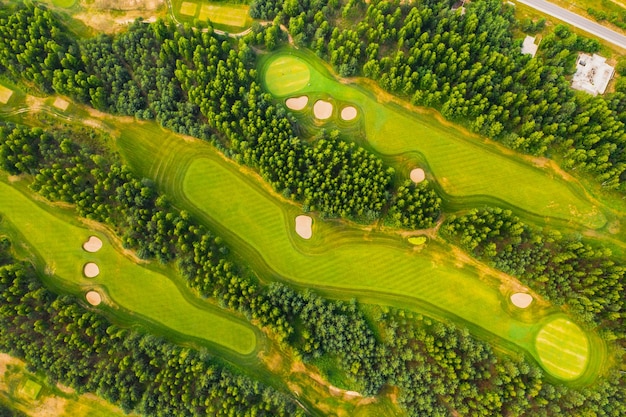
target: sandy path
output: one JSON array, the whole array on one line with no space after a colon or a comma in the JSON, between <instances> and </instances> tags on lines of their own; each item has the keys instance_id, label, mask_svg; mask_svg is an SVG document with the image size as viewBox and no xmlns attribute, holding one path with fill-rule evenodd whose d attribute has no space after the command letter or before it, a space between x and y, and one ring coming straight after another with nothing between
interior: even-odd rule
<instances>
[{"instance_id":1,"label":"sandy path","mask_svg":"<svg viewBox=\"0 0 626 417\"><path fill-rule=\"evenodd\" d=\"M312 218L308 216L304 215L300 215L295 218L296 224L295 229L297 234L304 239L310 239L312 236Z\"/></svg>"},{"instance_id":2,"label":"sandy path","mask_svg":"<svg viewBox=\"0 0 626 417\"><path fill-rule=\"evenodd\" d=\"M88 241L83 244L83 249L88 252L93 253L98 251L102 248L103 244L102 240L95 236L90 236Z\"/></svg>"},{"instance_id":3,"label":"sandy path","mask_svg":"<svg viewBox=\"0 0 626 417\"><path fill-rule=\"evenodd\" d=\"M516 293L510 296L511 301L516 307L521 308L526 308L532 303L533 299L534 298L530 295L525 293Z\"/></svg>"},{"instance_id":4,"label":"sandy path","mask_svg":"<svg viewBox=\"0 0 626 417\"><path fill-rule=\"evenodd\" d=\"M314 105L314 114L317 119L321 120L325 120L331 117L333 110L333 105L329 102L322 100L318 100Z\"/></svg>"},{"instance_id":5,"label":"sandy path","mask_svg":"<svg viewBox=\"0 0 626 417\"><path fill-rule=\"evenodd\" d=\"M419 168L416 168L411 171L410 175L410 179L415 183L419 183L425 180L425 173L423 169Z\"/></svg>"},{"instance_id":6,"label":"sandy path","mask_svg":"<svg viewBox=\"0 0 626 417\"><path fill-rule=\"evenodd\" d=\"M84 265L84 275L88 278L93 278L99 275L100 271L98 265L92 262L90 262Z\"/></svg>"},{"instance_id":7,"label":"sandy path","mask_svg":"<svg viewBox=\"0 0 626 417\"><path fill-rule=\"evenodd\" d=\"M355 107L351 106L347 106L342 109L341 114L341 118L345 121L350 121L356 118L357 114L357 110Z\"/></svg>"},{"instance_id":8,"label":"sandy path","mask_svg":"<svg viewBox=\"0 0 626 417\"><path fill-rule=\"evenodd\" d=\"M308 102L308 96L299 96L301 97L296 97L287 99L286 101L286 105L289 109L298 111L304 109L306 106Z\"/></svg>"}]
</instances>

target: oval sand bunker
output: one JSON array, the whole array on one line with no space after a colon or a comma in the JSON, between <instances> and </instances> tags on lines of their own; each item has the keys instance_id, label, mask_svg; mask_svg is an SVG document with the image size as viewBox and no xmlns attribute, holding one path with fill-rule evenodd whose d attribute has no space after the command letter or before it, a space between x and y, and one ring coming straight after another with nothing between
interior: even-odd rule
<instances>
[{"instance_id":1,"label":"oval sand bunker","mask_svg":"<svg viewBox=\"0 0 626 417\"><path fill-rule=\"evenodd\" d=\"M332 114L333 109L333 105L329 102L322 100L318 100L314 105L313 109L315 117L320 120L324 120L330 118Z\"/></svg>"},{"instance_id":2,"label":"oval sand bunker","mask_svg":"<svg viewBox=\"0 0 626 417\"><path fill-rule=\"evenodd\" d=\"M94 291L88 291L86 295L86 299L88 303L94 306L95 306L99 305L102 301L102 297L101 296L98 292Z\"/></svg>"},{"instance_id":3,"label":"oval sand bunker","mask_svg":"<svg viewBox=\"0 0 626 417\"><path fill-rule=\"evenodd\" d=\"M95 236L90 236L88 240L88 241L83 244L83 248L85 251L93 253L98 251L102 248L103 244L102 240Z\"/></svg>"},{"instance_id":4,"label":"oval sand bunker","mask_svg":"<svg viewBox=\"0 0 626 417\"><path fill-rule=\"evenodd\" d=\"M96 263L91 262L84 265L84 275L89 278L93 278L99 275L100 272L98 267Z\"/></svg>"},{"instance_id":5,"label":"oval sand bunker","mask_svg":"<svg viewBox=\"0 0 626 417\"><path fill-rule=\"evenodd\" d=\"M342 109L341 114L341 118L345 121L350 121L356 118L357 114L357 110L355 107L351 106L347 106Z\"/></svg>"},{"instance_id":6,"label":"oval sand bunker","mask_svg":"<svg viewBox=\"0 0 626 417\"><path fill-rule=\"evenodd\" d=\"M532 303L533 299L534 298L530 295L525 293L516 293L510 296L511 301L516 307L521 308L526 308Z\"/></svg>"},{"instance_id":7,"label":"oval sand bunker","mask_svg":"<svg viewBox=\"0 0 626 417\"><path fill-rule=\"evenodd\" d=\"M308 102L308 96L299 96L301 97L296 97L287 99L286 101L286 105L289 109L298 111L304 109L306 106Z\"/></svg>"},{"instance_id":8,"label":"oval sand bunker","mask_svg":"<svg viewBox=\"0 0 626 417\"><path fill-rule=\"evenodd\" d=\"M415 183L419 183L425 180L425 173L423 169L419 168L416 168L411 171L410 175L410 179Z\"/></svg>"},{"instance_id":9,"label":"oval sand bunker","mask_svg":"<svg viewBox=\"0 0 626 417\"><path fill-rule=\"evenodd\" d=\"M296 223L295 230L297 234L301 237L305 239L310 239L312 236L312 218L308 216L304 215L300 215L295 218Z\"/></svg>"}]
</instances>

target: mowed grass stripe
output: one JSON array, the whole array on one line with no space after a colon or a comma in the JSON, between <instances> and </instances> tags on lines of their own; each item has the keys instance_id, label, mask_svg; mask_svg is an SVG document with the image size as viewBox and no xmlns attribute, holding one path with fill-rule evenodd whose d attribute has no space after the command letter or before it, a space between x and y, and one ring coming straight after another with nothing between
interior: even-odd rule
<instances>
[{"instance_id":1,"label":"mowed grass stripe","mask_svg":"<svg viewBox=\"0 0 626 417\"><path fill-rule=\"evenodd\" d=\"M216 308L207 304L201 308L189 302L174 283L166 277L136 264L115 250L105 235L72 225L55 216L35 203L10 185L0 182L0 211L36 250L50 268L54 274L73 286L80 297L89 288L104 288L108 298L121 307L181 334L209 341L243 355L251 354L257 346L256 334L248 324L230 318ZM87 253L81 247L91 234L101 238L105 244L98 253ZM93 279L83 278L83 265L87 262L96 262L100 269L100 275Z\"/></svg>"},{"instance_id":2,"label":"mowed grass stripe","mask_svg":"<svg viewBox=\"0 0 626 417\"><path fill-rule=\"evenodd\" d=\"M553 217L576 222L591 228L600 228L606 223L606 219L593 202L589 201L582 186L576 182L569 182L548 171L530 165L514 156L507 156L493 148L480 143L463 131L451 125L443 125L428 110L423 113L410 112L397 106L379 103L372 92L362 87L342 84L322 73L322 63L316 58L303 52L290 50L276 53L268 58L261 70L263 81L267 89L278 98L282 99L288 96L329 94L336 100L357 105L362 111L367 140L376 152L388 156L409 155L417 151L424 156L430 169L447 194L457 197L483 195L495 197L529 212L546 217ZM297 84L292 81L296 75L290 72L289 67L308 65L310 82ZM300 116L313 123L312 111L305 111Z\"/></svg>"},{"instance_id":3,"label":"mowed grass stripe","mask_svg":"<svg viewBox=\"0 0 626 417\"><path fill-rule=\"evenodd\" d=\"M472 274L447 262L436 247L427 247L419 254L413 253L395 241L391 244L365 240L363 236L356 234L350 239L342 240L345 231L336 230L321 222L316 222L316 232L310 241L299 240L293 229L292 220L298 212L283 212L275 201L251 184L238 172L223 166L216 159L200 158L190 164L182 186L183 191L189 202L217 221L232 233L252 246L279 275L303 285L380 292L424 301L461 317L509 340L512 327L530 328L525 324L516 321L502 309L498 291L483 284Z\"/></svg>"},{"instance_id":4,"label":"mowed grass stripe","mask_svg":"<svg viewBox=\"0 0 626 417\"><path fill-rule=\"evenodd\" d=\"M562 379L570 380L575 379L584 373L589 357L589 342L586 336L578 326L572 322L564 318L558 318L548 323L541 329L537 335L535 343L537 352L542 363L548 372Z\"/></svg>"}]
</instances>

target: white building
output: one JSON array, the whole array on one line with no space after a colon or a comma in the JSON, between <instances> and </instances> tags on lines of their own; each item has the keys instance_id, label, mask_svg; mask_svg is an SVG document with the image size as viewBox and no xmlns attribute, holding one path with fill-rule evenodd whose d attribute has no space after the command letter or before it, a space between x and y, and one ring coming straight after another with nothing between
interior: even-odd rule
<instances>
[{"instance_id":1,"label":"white building","mask_svg":"<svg viewBox=\"0 0 626 417\"><path fill-rule=\"evenodd\" d=\"M610 81L614 74L614 68L606 63L606 58L600 56L596 54L590 55L582 53L579 56L576 64L577 70L572 79L572 88L577 90L584 91L595 96L595 95L604 93Z\"/></svg>"},{"instance_id":2,"label":"white building","mask_svg":"<svg viewBox=\"0 0 626 417\"><path fill-rule=\"evenodd\" d=\"M535 44L535 39L537 38L530 36L526 36L526 37L523 42L521 52L523 54L528 54L534 57L538 49L538 44Z\"/></svg>"}]
</instances>

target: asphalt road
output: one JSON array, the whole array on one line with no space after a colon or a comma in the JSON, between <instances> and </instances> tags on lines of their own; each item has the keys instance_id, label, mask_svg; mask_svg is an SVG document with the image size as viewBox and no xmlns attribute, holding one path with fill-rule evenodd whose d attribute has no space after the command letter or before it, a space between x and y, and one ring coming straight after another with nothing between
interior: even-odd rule
<instances>
[{"instance_id":1,"label":"asphalt road","mask_svg":"<svg viewBox=\"0 0 626 417\"><path fill-rule=\"evenodd\" d=\"M517 2L524 4L561 20L580 29L620 47L626 50L626 36L620 34L599 24L553 4L543 0L514 0Z\"/></svg>"}]
</instances>

